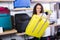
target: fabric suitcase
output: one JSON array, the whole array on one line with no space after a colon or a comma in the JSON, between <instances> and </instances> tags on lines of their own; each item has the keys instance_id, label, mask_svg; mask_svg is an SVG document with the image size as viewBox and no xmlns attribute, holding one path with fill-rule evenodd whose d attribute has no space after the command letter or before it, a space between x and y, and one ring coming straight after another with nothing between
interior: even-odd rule
<instances>
[{"instance_id":1,"label":"fabric suitcase","mask_svg":"<svg viewBox=\"0 0 60 40\"><path fill-rule=\"evenodd\" d=\"M15 26L17 30L17 31L21 33L21 32L25 32L26 27L29 22L30 18L27 14L21 13L23 14L15 14Z\"/></svg>"},{"instance_id":2,"label":"fabric suitcase","mask_svg":"<svg viewBox=\"0 0 60 40\"><path fill-rule=\"evenodd\" d=\"M30 0L15 0L14 3L14 8L24 8L22 7L29 8L30 6Z\"/></svg>"},{"instance_id":3,"label":"fabric suitcase","mask_svg":"<svg viewBox=\"0 0 60 40\"><path fill-rule=\"evenodd\" d=\"M0 17L0 27L3 27L4 31L7 30L8 30L12 29L11 18L11 16L6 14L1 14Z\"/></svg>"},{"instance_id":4,"label":"fabric suitcase","mask_svg":"<svg viewBox=\"0 0 60 40\"><path fill-rule=\"evenodd\" d=\"M25 33L28 35L39 38L44 34L44 32L49 25L49 20L48 20L44 17L43 16L41 17L37 15L33 15L33 16L30 21L26 29Z\"/></svg>"},{"instance_id":5,"label":"fabric suitcase","mask_svg":"<svg viewBox=\"0 0 60 40\"><path fill-rule=\"evenodd\" d=\"M6 7L0 7L0 14L10 14L10 10Z\"/></svg>"}]
</instances>

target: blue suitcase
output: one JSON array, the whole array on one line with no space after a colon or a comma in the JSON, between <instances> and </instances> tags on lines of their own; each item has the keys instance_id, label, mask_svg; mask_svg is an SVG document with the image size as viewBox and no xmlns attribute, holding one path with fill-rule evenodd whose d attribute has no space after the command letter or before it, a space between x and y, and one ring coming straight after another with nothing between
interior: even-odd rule
<instances>
[{"instance_id":1,"label":"blue suitcase","mask_svg":"<svg viewBox=\"0 0 60 40\"><path fill-rule=\"evenodd\" d=\"M29 8L30 6L30 0L15 0L14 3L14 8L24 8L22 7Z\"/></svg>"},{"instance_id":2,"label":"blue suitcase","mask_svg":"<svg viewBox=\"0 0 60 40\"><path fill-rule=\"evenodd\" d=\"M4 30L8 30L12 29L11 18L11 16L7 14L0 14L0 27L3 27Z\"/></svg>"}]
</instances>

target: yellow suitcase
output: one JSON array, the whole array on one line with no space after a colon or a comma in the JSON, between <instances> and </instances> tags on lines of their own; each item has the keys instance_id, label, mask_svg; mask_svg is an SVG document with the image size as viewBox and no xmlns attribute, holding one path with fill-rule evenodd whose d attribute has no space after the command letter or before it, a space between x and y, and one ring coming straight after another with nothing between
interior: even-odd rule
<instances>
[{"instance_id":1,"label":"yellow suitcase","mask_svg":"<svg viewBox=\"0 0 60 40\"><path fill-rule=\"evenodd\" d=\"M45 17L41 16L41 17L37 15L33 15L33 16L30 21L28 25L27 26L26 31L25 29L25 34L27 34L27 35L39 38L44 34L44 32L49 25L49 19L48 21Z\"/></svg>"}]
</instances>

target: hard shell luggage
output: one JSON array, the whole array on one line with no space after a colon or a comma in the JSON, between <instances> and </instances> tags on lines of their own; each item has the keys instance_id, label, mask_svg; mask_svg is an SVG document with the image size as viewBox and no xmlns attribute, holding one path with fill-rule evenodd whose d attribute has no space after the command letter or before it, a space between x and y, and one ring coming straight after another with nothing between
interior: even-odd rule
<instances>
[{"instance_id":1,"label":"hard shell luggage","mask_svg":"<svg viewBox=\"0 0 60 40\"><path fill-rule=\"evenodd\" d=\"M29 8L30 6L30 0L15 0L14 3L14 8L24 8L22 7Z\"/></svg>"},{"instance_id":2,"label":"hard shell luggage","mask_svg":"<svg viewBox=\"0 0 60 40\"><path fill-rule=\"evenodd\" d=\"M41 17L37 15L33 15L33 16L30 21L28 25L27 26L25 33L25 34L35 37L40 38L44 33L44 32L49 25L49 20L42 16Z\"/></svg>"}]
</instances>

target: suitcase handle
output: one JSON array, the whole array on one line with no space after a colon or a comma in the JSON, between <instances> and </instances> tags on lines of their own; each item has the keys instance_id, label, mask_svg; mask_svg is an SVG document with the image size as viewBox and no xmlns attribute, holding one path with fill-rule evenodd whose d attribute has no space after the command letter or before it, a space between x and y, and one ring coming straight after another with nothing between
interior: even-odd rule
<instances>
[{"instance_id":1,"label":"suitcase handle","mask_svg":"<svg viewBox=\"0 0 60 40\"><path fill-rule=\"evenodd\" d=\"M39 33L43 27L46 22L49 18L51 16L47 17L45 22L44 23L41 27L39 31L36 33ZM50 15L51 15L51 14L50 13Z\"/></svg>"},{"instance_id":2,"label":"suitcase handle","mask_svg":"<svg viewBox=\"0 0 60 40\"><path fill-rule=\"evenodd\" d=\"M40 29L37 33L39 33L43 27L47 20L46 18L46 20L43 25L42 25Z\"/></svg>"},{"instance_id":3,"label":"suitcase handle","mask_svg":"<svg viewBox=\"0 0 60 40\"><path fill-rule=\"evenodd\" d=\"M46 23L49 18L47 18L44 23L41 27L39 31L36 33L39 33L43 27L45 23Z\"/></svg>"},{"instance_id":4,"label":"suitcase handle","mask_svg":"<svg viewBox=\"0 0 60 40\"><path fill-rule=\"evenodd\" d=\"M32 32L32 34L39 23L42 19L42 18L40 18L33 30ZM42 13L41 17L44 15Z\"/></svg>"}]
</instances>

